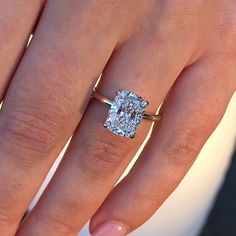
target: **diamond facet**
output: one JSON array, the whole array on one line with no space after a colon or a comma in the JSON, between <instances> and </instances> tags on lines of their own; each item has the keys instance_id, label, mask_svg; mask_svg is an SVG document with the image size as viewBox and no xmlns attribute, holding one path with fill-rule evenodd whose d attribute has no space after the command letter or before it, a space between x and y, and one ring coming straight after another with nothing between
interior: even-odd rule
<instances>
[{"instance_id":1,"label":"diamond facet","mask_svg":"<svg viewBox=\"0 0 236 236\"><path fill-rule=\"evenodd\" d=\"M105 127L115 134L122 136L131 137L131 138L135 136L135 132L143 117L145 108L148 104L148 102L139 96L134 93L127 91L125 91L121 90L116 93L116 96L109 110L107 118L104 124L104 128Z\"/></svg>"}]
</instances>

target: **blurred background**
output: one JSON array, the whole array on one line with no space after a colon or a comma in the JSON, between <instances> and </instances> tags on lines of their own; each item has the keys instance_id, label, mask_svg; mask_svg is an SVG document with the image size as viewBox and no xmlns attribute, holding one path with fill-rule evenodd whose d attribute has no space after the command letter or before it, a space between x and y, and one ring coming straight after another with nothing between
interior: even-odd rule
<instances>
[{"instance_id":1,"label":"blurred background","mask_svg":"<svg viewBox=\"0 0 236 236\"><path fill-rule=\"evenodd\" d=\"M236 236L236 202L235 204L236 196L236 151L233 156L231 164L227 174L223 185L219 193L212 210L211 211L208 219L202 231L198 236L223 236L221 235L230 236Z\"/></svg>"},{"instance_id":2,"label":"blurred background","mask_svg":"<svg viewBox=\"0 0 236 236\"><path fill-rule=\"evenodd\" d=\"M196 161L180 185L159 209L153 217L141 227L130 235L133 236L236 236L236 157L234 153L236 141L236 93L235 93L221 122L217 128L203 148ZM63 155L63 151L52 168L39 192L31 205L32 208L41 194L57 167ZM89 236L88 225L87 224L78 236ZM132 165L135 161L135 158L124 174L127 174Z\"/></svg>"}]
</instances>

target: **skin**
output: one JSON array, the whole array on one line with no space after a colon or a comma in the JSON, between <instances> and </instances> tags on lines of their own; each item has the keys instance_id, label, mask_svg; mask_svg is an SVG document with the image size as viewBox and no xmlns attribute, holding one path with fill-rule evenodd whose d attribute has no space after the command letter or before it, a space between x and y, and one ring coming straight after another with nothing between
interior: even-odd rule
<instances>
[{"instance_id":1,"label":"skin","mask_svg":"<svg viewBox=\"0 0 236 236\"><path fill-rule=\"evenodd\" d=\"M107 223L115 222L122 227L124 234L128 234L147 221L179 184L195 160L202 147L219 123L236 88L236 2L232 0L138 0L99 0L49 0L45 2L41 0L0 0L0 54L0 94L4 101L0 116L0 230L2 236L46 236L72 236L77 234L85 223L91 218L90 231L95 236L98 229ZM162 119L160 123L156 124L149 140L139 159L127 177L114 187L115 184L143 142L151 126L150 122L143 121L134 140L116 136L102 127L107 113L107 108L96 101L90 99L93 87L100 73L104 73L96 90L108 97L113 97L118 88L133 91L149 101L148 112L155 112L158 106L164 101L161 109ZM19 223L27 208L43 181L56 157L72 134L74 134L62 162L48 187L37 205L19 228ZM35 31L34 37L29 47L25 50L27 39Z\"/></svg>"}]
</instances>

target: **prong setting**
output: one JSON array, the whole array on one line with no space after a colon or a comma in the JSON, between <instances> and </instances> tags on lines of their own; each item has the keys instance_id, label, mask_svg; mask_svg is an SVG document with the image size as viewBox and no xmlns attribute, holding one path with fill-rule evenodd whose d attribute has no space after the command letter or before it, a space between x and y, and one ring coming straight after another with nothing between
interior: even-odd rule
<instances>
[{"instance_id":1,"label":"prong setting","mask_svg":"<svg viewBox=\"0 0 236 236\"><path fill-rule=\"evenodd\" d=\"M136 130L140 123L143 117L145 109L148 104L148 102L141 97L136 94L135 93L123 90L119 90L118 92L117 90L116 96L111 106L110 107L107 118L104 124L104 127L111 131L113 133L117 135L133 138L135 137Z\"/></svg>"}]
</instances>

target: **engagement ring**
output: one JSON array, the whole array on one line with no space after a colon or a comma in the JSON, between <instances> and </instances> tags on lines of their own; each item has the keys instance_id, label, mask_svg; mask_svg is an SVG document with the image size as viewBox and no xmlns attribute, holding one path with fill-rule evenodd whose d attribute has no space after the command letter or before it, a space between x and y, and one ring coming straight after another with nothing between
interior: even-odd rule
<instances>
[{"instance_id":1,"label":"engagement ring","mask_svg":"<svg viewBox=\"0 0 236 236\"><path fill-rule=\"evenodd\" d=\"M133 138L135 137L136 130L140 123L143 118L150 121L157 121L162 117L158 114L149 114L145 112L145 108L148 106L149 102L144 99L136 94L132 92L121 90L117 92L115 97L113 101L112 100L101 95L94 90L92 96L96 99L104 104L108 105L110 108L106 119L103 126L113 133L117 135Z\"/></svg>"}]
</instances>

